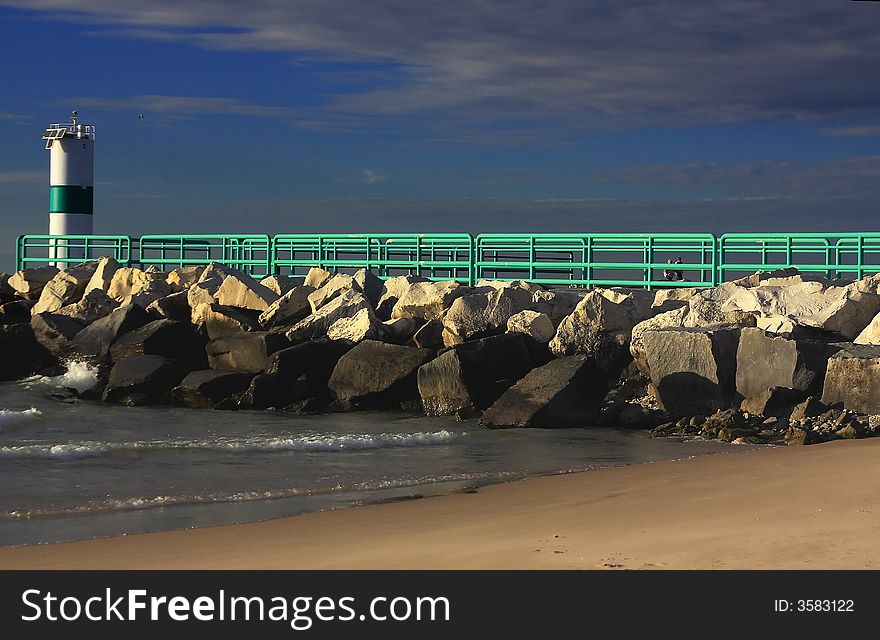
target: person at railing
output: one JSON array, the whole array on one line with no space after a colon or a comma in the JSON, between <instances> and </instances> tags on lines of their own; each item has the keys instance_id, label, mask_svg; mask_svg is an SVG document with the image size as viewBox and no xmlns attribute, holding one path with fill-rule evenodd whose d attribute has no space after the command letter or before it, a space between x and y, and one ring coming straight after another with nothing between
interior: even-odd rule
<instances>
[{"instance_id":1,"label":"person at railing","mask_svg":"<svg viewBox=\"0 0 880 640\"><path fill-rule=\"evenodd\" d=\"M664 269L663 274L665 279L671 281L676 281L684 279L683 271L679 270L669 269ZM668 265L678 264L682 264L682 260L681 257L678 257L673 261L672 257L667 260Z\"/></svg>"}]
</instances>

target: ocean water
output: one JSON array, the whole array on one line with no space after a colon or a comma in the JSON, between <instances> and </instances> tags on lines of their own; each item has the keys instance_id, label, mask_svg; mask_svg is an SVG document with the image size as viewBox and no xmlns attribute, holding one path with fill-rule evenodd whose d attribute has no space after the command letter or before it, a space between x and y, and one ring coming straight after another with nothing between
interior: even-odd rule
<instances>
[{"instance_id":1,"label":"ocean water","mask_svg":"<svg viewBox=\"0 0 880 640\"><path fill-rule=\"evenodd\" d=\"M302 416L279 413L208 411L160 407L128 408L66 398L64 388L87 389L95 382L94 370L74 361L63 376L0 384L0 545L41 543L260 520L374 502L446 493L533 476L696 456L733 450L723 443L650 438L645 432L614 429L535 429L489 430L472 421L372 412Z\"/></svg>"}]
</instances>

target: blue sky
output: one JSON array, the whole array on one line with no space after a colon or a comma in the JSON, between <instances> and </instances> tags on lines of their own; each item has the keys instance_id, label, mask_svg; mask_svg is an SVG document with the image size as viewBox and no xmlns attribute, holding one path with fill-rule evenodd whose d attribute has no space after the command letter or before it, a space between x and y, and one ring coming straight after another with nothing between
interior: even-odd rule
<instances>
[{"instance_id":1,"label":"blue sky","mask_svg":"<svg viewBox=\"0 0 880 640\"><path fill-rule=\"evenodd\" d=\"M15 235L46 232L49 158L39 138L46 124L65 119L72 108L97 127L95 233L451 231L612 231L878 230L880 186L880 3L825 0L746 0L731 2L458 1L424 3L407 0L236 1L0 0L0 59L4 60L0 124L5 150L0 156L0 269L10 269Z\"/></svg>"}]
</instances>

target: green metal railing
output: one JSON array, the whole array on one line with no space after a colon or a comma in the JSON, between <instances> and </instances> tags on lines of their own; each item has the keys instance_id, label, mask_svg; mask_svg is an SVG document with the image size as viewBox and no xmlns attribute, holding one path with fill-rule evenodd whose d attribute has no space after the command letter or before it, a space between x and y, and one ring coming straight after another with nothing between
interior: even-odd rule
<instances>
[{"instance_id":1,"label":"green metal railing","mask_svg":"<svg viewBox=\"0 0 880 640\"><path fill-rule=\"evenodd\" d=\"M143 267L154 265L163 269L193 265L204 265L212 262L236 268L247 272L255 276L265 276L274 272L272 265L272 241L268 235L254 234L226 235L216 234L198 234L194 235L152 235L142 236L138 242L138 263Z\"/></svg>"},{"instance_id":2,"label":"green metal railing","mask_svg":"<svg viewBox=\"0 0 880 640\"><path fill-rule=\"evenodd\" d=\"M834 234L812 233L770 233L754 234L735 233L722 235L717 242L717 283L763 270L794 267L803 272L819 273L829 278L836 278L852 276L858 279L866 274L880 271L880 233L840 233Z\"/></svg>"},{"instance_id":3,"label":"green metal railing","mask_svg":"<svg viewBox=\"0 0 880 640\"><path fill-rule=\"evenodd\" d=\"M664 271L675 271L688 280L687 286L699 287L712 286L715 272L715 237L711 234L480 234L475 241L475 264L476 278L522 279L541 284L560 285L645 287L682 286L680 281L666 279ZM681 263L671 266L666 262L681 259Z\"/></svg>"},{"instance_id":4,"label":"green metal railing","mask_svg":"<svg viewBox=\"0 0 880 640\"><path fill-rule=\"evenodd\" d=\"M383 278L399 275L417 275L436 280L452 279L465 283L473 282L473 238L467 234L404 234L384 235L362 234L281 234L273 237L273 272L279 273L302 274L313 265L333 271L367 268Z\"/></svg>"},{"instance_id":5,"label":"green metal railing","mask_svg":"<svg viewBox=\"0 0 880 640\"><path fill-rule=\"evenodd\" d=\"M452 279L471 285L482 279L521 279L552 285L645 287L707 287L757 271L791 267L833 278L861 278L866 274L880 272L880 232L859 233L732 233L719 237L704 233L662 234L483 234L473 237L468 234L282 234L274 236L255 234L146 235L136 240L128 236L72 236L22 235L16 242L16 269L45 264L67 265L109 255L125 266L157 266L163 269L214 262L240 269L259 277L269 274L304 274L309 267L318 266L336 272L367 268L383 278L406 273L436 280ZM680 273L686 280L665 278L669 271Z\"/></svg>"},{"instance_id":6,"label":"green metal railing","mask_svg":"<svg viewBox=\"0 0 880 640\"><path fill-rule=\"evenodd\" d=\"M16 269L24 269L33 266L50 264L66 266L105 256L112 257L122 264L127 265L131 262L133 242L130 236L110 235L67 235L63 236L41 235L21 235L16 240Z\"/></svg>"}]
</instances>

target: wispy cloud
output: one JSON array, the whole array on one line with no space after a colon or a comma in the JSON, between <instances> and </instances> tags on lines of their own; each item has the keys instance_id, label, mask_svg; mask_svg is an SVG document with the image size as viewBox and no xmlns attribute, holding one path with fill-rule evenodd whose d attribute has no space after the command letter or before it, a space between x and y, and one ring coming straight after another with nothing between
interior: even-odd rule
<instances>
[{"instance_id":1,"label":"wispy cloud","mask_svg":"<svg viewBox=\"0 0 880 640\"><path fill-rule=\"evenodd\" d=\"M234 115L267 118L294 118L296 111L290 108L282 106L268 106L231 98L159 95L139 95L130 97L116 98L82 97L71 98L65 102L98 109L122 111L130 111L134 113L151 113L176 117L195 117L205 115Z\"/></svg>"},{"instance_id":2,"label":"wispy cloud","mask_svg":"<svg viewBox=\"0 0 880 640\"><path fill-rule=\"evenodd\" d=\"M10 113L0 112L0 122L6 122L14 124L27 124L32 121L32 117L30 116Z\"/></svg>"},{"instance_id":3,"label":"wispy cloud","mask_svg":"<svg viewBox=\"0 0 880 640\"><path fill-rule=\"evenodd\" d=\"M877 4L815 0L741 0L735 3L678 1L620 0L613 2L561 0L539 5L530 0L451 0L441 3L413 3L402 0L372 0L366 12L362 0L283 3L271 0L251 0L244 11L239 0L206 0L196 3L161 0L143 2L112 0L0 0L7 4L88 25L90 32L160 40L186 41L203 48L284 52L310 64L343 60L380 62L397 81L368 83L336 98L329 106L362 113L417 115L540 115L588 128L610 121L635 127L647 122L677 124L736 122L759 118L822 119L880 115L880 84L877 80L876 51L880 50L880 8ZM279 108L229 103L212 105L223 112L264 117Z\"/></svg>"},{"instance_id":4,"label":"wispy cloud","mask_svg":"<svg viewBox=\"0 0 880 640\"><path fill-rule=\"evenodd\" d=\"M358 170L361 182L365 184L372 184L388 180L388 176L382 169L374 169L362 168Z\"/></svg>"},{"instance_id":5,"label":"wispy cloud","mask_svg":"<svg viewBox=\"0 0 880 640\"><path fill-rule=\"evenodd\" d=\"M835 127L822 129L821 132L825 135L833 137L880 137L880 126L852 126L848 127Z\"/></svg>"},{"instance_id":6,"label":"wispy cloud","mask_svg":"<svg viewBox=\"0 0 880 640\"><path fill-rule=\"evenodd\" d=\"M0 184L14 184L27 183L48 182L48 174L46 170L20 170L18 171L6 171L0 172Z\"/></svg>"}]
</instances>

